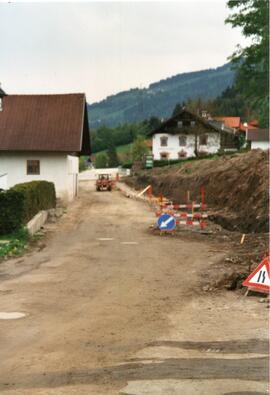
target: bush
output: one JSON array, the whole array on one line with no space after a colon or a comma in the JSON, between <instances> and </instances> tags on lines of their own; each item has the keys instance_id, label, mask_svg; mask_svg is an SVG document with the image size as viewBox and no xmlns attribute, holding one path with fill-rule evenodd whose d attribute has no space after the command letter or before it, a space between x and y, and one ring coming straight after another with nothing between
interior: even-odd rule
<instances>
[{"instance_id":1,"label":"bush","mask_svg":"<svg viewBox=\"0 0 270 395\"><path fill-rule=\"evenodd\" d=\"M98 169L102 168L106 168L108 164L108 157L106 153L102 152L101 152L97 154L95 160L95 167Z\"/></svg>"},{"instance_id":2,"label":"bush","mask_svg":"<svg viewBox=\"0 0 270 395\"><path fill-rule=\"evenodd\" d=\"M1 190L0 193L0 234L7 234L12 232L20 228L23 222L24 212L24 194L20 191L16 191L11 189L6 191Z\"/></svg>"},{"instance_id":3,"label":"bush","mask_svg":"<svg viewBox=\"0 0 270 395\"><path fill-rule=\"evenodd\" d=\"M80 156L79 161L79 172L81 172L87 169L87 167L86 160L84 156Z\"/></svg>"},{"instance_id":4,"label":"bush","mask_svg":"<svg viewBox=\"0 0 270 395\"><path fill-rule=\"evenodd\" d=\"M2 258L21 255L25 250L27 246L30 236L26 228L22 228L17 231L7 236L5 234L5 242L0 244L0 261Z\"/></svg>"},{"instance_id":5,"label":"bush","mask_svg":"<svg viewBox=\"0 0 270 395\"><path fill-rule=\"evenodd\" d=\"M148 153L149 149L148 148L145 139L142 137L144 136L138 136L136 140L134 142L132 148L132 157L133 161L138 161L142 160L143 156Z\"/></svg>"},{"instance_id":6,"label":"bush","mask_svg":"<svg viewBox=\"0 0 270 395\"><path fill-rule=\"evenodd\" d=\"M54 184L46 181L34 181L26 183L18 184L6 191L0 190L0 234L8 234L17 230L26 223L36 214L41 210L43 210L55 207L56 203L56 197Z\"/></svg>"},{"instance_id":7,"label":"bush","mask_svg":"<svg viewBox=\"0 0 270 395\"><path fill-rule=\"evenodd\" d=\"M27 223L29 220L41 210L45 210L47 209L54 208L56 204L56 196L54 184L52 182L42 181L32 181L30 182L18 184L11 188L10 191L19 192L23 194L23 224Z\"/></svg>"},{"instance_id":8,"label":"bush","mask_svg":"<svg viewBox=\"0 0 270 395\"><path fill-rule=\"evenodd\" d=\"M162 167L175 164L182 163L186 161L186 159L179 160L175 159L177 160L154 160L154 167Z\"/></svg>"},{"instance_id":9,"label":"bush","mask_svg":"<svg viewBox=\"0 0 270 395\"><path fill-rule=\"evenodd\" d=\"M131 169L133 164L132 162L126 162L122 164L121 167L125 169Z\"/></svg>"}]
</instances>

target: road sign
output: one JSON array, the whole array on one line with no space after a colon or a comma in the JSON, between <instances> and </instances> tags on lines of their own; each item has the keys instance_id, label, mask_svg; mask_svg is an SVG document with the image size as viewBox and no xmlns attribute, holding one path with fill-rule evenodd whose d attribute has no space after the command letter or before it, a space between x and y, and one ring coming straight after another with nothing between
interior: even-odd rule
<instances>
[{"instance_id":1,"label":"road sign","mask_svg":"<svg viewBox=\"0 0 270 395\"><path fill-rule=\"evenodd\" d=\"M149 155L145 155L144 160L145 158L145 167L148 168L153 168L153 155L147 154Z\"/></svg>"},{"instance_id":2,"label":"road sign","mask_svg":"<svg viewBox=\"0 0 270 395\"><path fill-rule=\"evenodd\" d=\"M158 218L157 223L157 225L160 230L165 231L171 231L175 229L176 225L176 221L174 217L168 214L163 214Z\"/></svg>"},{"instance_id":3,"label":"road sign","mask_svg":"<svg viewBox=\"0 0 270 395\"><path fill-rule=\"evenodd\" d=\"M269 256L263 259L263 260L258 266L248 277L243 283L243 285L252 289L253 290L257 289L258 291L265 292L269 292L270 290L270 267Z\"/></svg>"}]
</instances>

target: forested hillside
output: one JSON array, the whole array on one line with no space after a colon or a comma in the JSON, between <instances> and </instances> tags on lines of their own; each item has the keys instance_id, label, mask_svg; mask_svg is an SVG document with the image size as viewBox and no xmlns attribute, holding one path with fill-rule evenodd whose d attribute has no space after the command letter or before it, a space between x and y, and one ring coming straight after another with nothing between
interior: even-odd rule
<instances>
[{"instance_id":1,"label":"forested hillside","mask_svg":"<svg viewBox=\"0 0 270 395\"><path fill-rule=\"evenodd\" d=\"M98 103L94 103L88 106L90 125L93 129L104 125L109 126L114 126L125 123L132 123L148 119L154 115L160 118L171 116L172 110L176 104L185 100L201 97L205 99L209 99L214 98L221 94L227 87L233 85L234 75L229 63L215 69L211 69L195 72L179 74L152 84L148 88L142 89L133 89L110 96Z\"/></svg>"}]
</instances>

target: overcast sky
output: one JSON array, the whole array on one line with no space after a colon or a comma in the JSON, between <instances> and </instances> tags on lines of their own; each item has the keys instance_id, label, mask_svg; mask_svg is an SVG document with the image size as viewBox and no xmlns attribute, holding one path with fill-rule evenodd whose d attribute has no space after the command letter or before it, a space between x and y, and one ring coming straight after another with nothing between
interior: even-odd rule
<instances>
[{"instance_id":1,"label":"overcast sky","mask_svg":"<svg viewBox=\"0 0 270 395\"><path fill-rule=\"evenodd\" d=\"M41 93L86 92L89 102L99 101L109 95L135 87L145 87L150 83L179 73L217 67L227 62L227 58L233 51L237 43L243 43L241 32L223 23L229 12L225 0L184 0L176 2L93 2L69 3L0 3L0 39L1 43L0 60L0 82L7 93Z\"/></svg>"}]
</instances>

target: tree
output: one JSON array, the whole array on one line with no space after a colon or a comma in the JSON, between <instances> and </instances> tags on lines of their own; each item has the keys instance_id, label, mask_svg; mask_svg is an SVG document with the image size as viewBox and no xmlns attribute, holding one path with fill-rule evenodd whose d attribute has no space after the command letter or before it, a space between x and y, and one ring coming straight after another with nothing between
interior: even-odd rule
<instances>
[{"instance_id":1,"label":"tree","mask_svg":"<svg viewBox=\"0 0 270 395\"><path fill-rule=\"evenodd\" d=\"M134 142L132 150L132 160L134 161L138 161L142 159L143 155L148 153L148 148L146 144L145 140L142 136L138 136L136 140Z\"/></svg>"},{"instance_id":2,"label":"tree","mask_svg":"<svg viewBox=\"0 0 270 395\"><path fill-rule=\"evenodd\" d=\"M177 103L174 108L173 112L172 113L172 117L176 116L177 115L182 111L183 107L183 105L179 103Z\"/></svg>"},{"instance_id":3,"label":"tree","mask_svg":"<svg viewBox=\"0 0 270 395\"><path fill-rule=\"evenodd\" d=\"M268 126L269 121L268 117L269 97L269 93L268 89L269 85L269 0L228 0L227 6L235 12L226 19L225 23L229 23L234 27L240 27L245 37L251 38L251 44L244 48L238 45L236 50L231 57L236 70L236 78L235 83L236 89L243 93L243 94L250 104L259 118L261 126Z\"/></svg>"},{"instance_id":4,"label":"tree","mask_svg":"<svg viewBox=\"0 0 270 395\"><path fill-rule=\"evenodd\" d=\"M107 155L108 157L108 167L112 167L110 168L117 167L119 164L119 160L117 154L116 148L112 139L110 139L108 145Z\"/></svg>"},{"instance_id":5,"label":"tree","mask_svg":"<svg viewBox=\"0 0 270 395\"><path fill-rule=\"evenodd\" d=\"M106 168L108 164L108 157L106 153L102 152L96 154L95 163L95 167L99 169L100 168Z\"/></svg>"},{"instance_id":6,"label":"tree","mask_svg":"<svg viewBox=\"0 0 270 395\"><path fill-rule=\"evenodd\" d=\"M149 119L148 124L148 130L151 131L155 130L160 127L161 124L161 120L158 118L153 116Z\"/></svg>"},{"instance_id":7,"label":"tree","mask_svg":"<svg viewBox=\"0 0 270 395\"><path fill-rule=\"evenodd\" d=\"M240 92L238 92L234 86L229 87L219 96L206 106L211 115L220 116L239 116L246 119L251 115L249 106L244 97Z\"/></svg>"}]
</instances>

